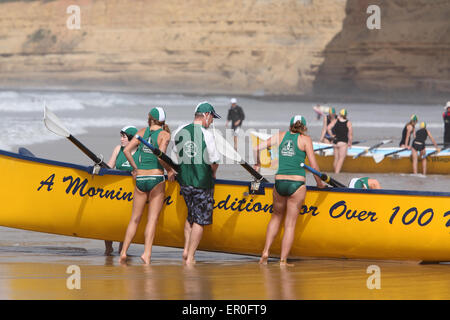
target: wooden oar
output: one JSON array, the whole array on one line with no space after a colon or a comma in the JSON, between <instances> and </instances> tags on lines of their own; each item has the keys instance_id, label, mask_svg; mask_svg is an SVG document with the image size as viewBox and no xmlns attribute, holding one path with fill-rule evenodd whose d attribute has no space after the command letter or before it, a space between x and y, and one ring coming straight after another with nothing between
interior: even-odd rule
<instances>
[{"instance_id":1,"label":"wooden oar","mask_svg":"<svg viewBox=\"0 0 450 320\"><path fill-rule=\"evenodd\" d=\"M305 164L306 163L301 163L300 166L305 168L317 176L323 181L329 184L334 187L343 188L347 188L347 186L337 181L331 177L324 173L322 173Z\"/></svg>"},{"instance_id":2,"label":"wooden oar","mask_svg":"<svg viewBox=\"0 0 450 320\"><path fill-rule=\"evenodd\" d=\"M173 160L163 152L159 149L155 147L147 141L138 135L134 136L142 143L146 145L156 156L165 162L176 171L179 172L179 165L173 162Z\"/></svg>"},{"instance_id":3,"label":"wooden oar","mask_svg":"<svg viewBox=\"0 0 450 320\"><path fill-rule=\"evenodd\" d=\"M316 149L313 150L315 151L320 151L333 148L334 147L332 144L331 146L323 147ZM365 140L361 140L363 141L356 141L351 144L354 145L365 142Z\"/></svg>"},{"instance_id":4,"label":"wooden oar","mask_svg":"<svg viewBox=\"0 0 450 320\"><path fill-rule=\"evenodd\" d=\"M353 159L356 159L361 156L385 144L392 142L392 140L390 139L388 140L383 140L382 142L378 143L363 151L354 156Z\"/></svg>"},{"instance_id":5,"label":"wooden oar","mask_svg":"<svg viewBox=\"0 0 450 320\"><path fill-rule=\"evenodd\" d=\"M422 157L422 159L426 158L433 155L441 152L447 149L449 149L448 147L446 148L444 148L440 150L438 149L427 154Z\"/></svg>"},{"instance_id":6,"label":"wooden oar","mask_svg":"<svg viewBox=\"0 0 450 320\"><path fill-rule=\"evenodd\" d=\"M224 156L232 160L237 162L253 176L257 181L264 182L270 182L265 178L250 165L246 162L234 148L225 139L220 132L219 133L216 129L212 129L215 138L216 146L219 152Z\"/></svg>"},{"instance_id":7,"label":"wooden oar","mask_svg":"<svg viewBox=\"0 0 450 320\"><path fill-rule=\"evenodd\" d=\"M44 123L48 130L60 136L64 137L68 139L73 143L84 153L92 160L98 165L104 168L110 168L105 162L85 146L68 131L57 116L48 109L47 106L44 106Z\"/></svg>"},{"instance_id":8,"label":"wooden oar","mask_svg":"<svg viewBox=\"0 0 450 320\"><path fill-rule=\"evenodd\" d=\"M373 157L374 161L377 163L381 162L385 157L395 154L400 153L400 152L408 150L408 148L404 148L402 149L388 153L383 155L384 154L374 154Z\"/></svg>"}]
</instances>

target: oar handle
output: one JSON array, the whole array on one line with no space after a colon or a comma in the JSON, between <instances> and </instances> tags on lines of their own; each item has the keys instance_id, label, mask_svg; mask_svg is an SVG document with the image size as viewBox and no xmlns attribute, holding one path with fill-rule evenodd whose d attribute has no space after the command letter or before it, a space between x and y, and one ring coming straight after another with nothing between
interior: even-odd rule
<instances>
[{"instance_id":1,"label":"oar handle","mask_svg":"<svg viewBox=\"0 0 450 320\"><path fill-rule=\"evenodd\" d=\"M73 136L71 135L67 138L73 143L84 153L92 160L97 164L104 168L110 169L110 167L101 159L85 146L77 139Z\"/></svg>"},{"instance_id":2,"label":"oar handle","mask_svg":"<svg viewBox=\"0 0 450 320\"><path fill-rule=\"evenodd\" d=\"M400 152L408 150L408 148L404 148L402 149L388 153L383 156L386 157L397 153L401 153Z\"/></svg>"},{"instance_id":3,"label":"oar handle","mask_svg":"<svg viewBox=\"0 0 450 320\"><path fill-rule=\"evenodd\" d=\"M304 163L301 163L300 166L305 168L317 176L323 181L333 186L333 187L346 188L346 186L327 175L328 174L322 173L309 166Z\"/></svg>"},{"instance_id":4,"label":"oar handle","mask_svg":"<svg viewBox=\"0 0 450 320\"><path fill-rule=\"evenodd\" d=\"M175 164L172 159L159 149L155 147L147 141L138 135L134 136L142 143L148 147L156 156L165 162L171 167L178 172L179 170L179 165Z\"/></svg>"}]
</instances>

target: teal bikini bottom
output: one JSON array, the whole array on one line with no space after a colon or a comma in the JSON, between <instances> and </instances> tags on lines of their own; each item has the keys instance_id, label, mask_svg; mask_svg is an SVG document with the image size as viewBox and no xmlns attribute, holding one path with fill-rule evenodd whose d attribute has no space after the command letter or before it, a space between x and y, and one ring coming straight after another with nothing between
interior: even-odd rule
<instances>
[{"instance_id":1,"label":"teal bikini bottom","mask_svg":"<svg viewBox=\"0 0 450 320\"><path fill-rule=\"evenodd\" d=\"M283 180L276 180L275 183L275 188L278 193L282 196L290 196L296 192L301 186L305 184L305 182L303 181Z\"/></svg>"},{"instance_id":2,"label":"teal bikini bottom","mask_svg":"<svg viewBox=\"0 0 450 320\"><path fill-rule=\"evenodd\" d=\"M154 187L160 183L165 181L165 179L164 175L151 175L147 176L137 176L136 179L136 186L140 191L145 192L150 192Z\"/></svg>"}]
</instances>

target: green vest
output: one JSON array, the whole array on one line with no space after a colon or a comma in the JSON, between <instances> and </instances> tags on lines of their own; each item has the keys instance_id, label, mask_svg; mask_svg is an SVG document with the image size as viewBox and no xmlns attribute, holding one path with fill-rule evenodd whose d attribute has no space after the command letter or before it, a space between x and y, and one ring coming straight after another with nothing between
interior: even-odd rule
<instances>
[{"instance_id":1,"label":"green vest","mask_svg":"<svg viewBox=\"0 0 450 320\"><path fill-rule=\"evenodd\" d=\"M137 168L146 170L155 169L159 169L163 170L163 166L160 163L158 159L151 150L151 149L142 143L141 142L137 150L138 154L138 161L136 161ZM163 129L161 128L152 132L148 126L142 139L147 141L155 147L159 148L157 140L159 134Z\"/></svg>"},{"instance_id":2,"label":"green vest","mask_svg":"<svg viewBox=\"0 0 450 320\"><path fill-rule=\"evenodd\" d=\"M287 131L279 147L279 167L276 175L296 175L305 176L305 169L299 165L305 161L306 153L298 148L298 139L299 133L293 134L291 132Z\"/></svg>"},{"instance_id":3,"label":"green vest","mask_svg":"<svg viewBox=\"0 0 450 320\"><path fill-rule=\"evenodd\" d=\"M181 185L194 187L204 189L211 189L214 185L214 180L212 176L212 169L210 164L206 163L205 159L209 159L206 145L203 133L202 125L192 123L185 126L176 132L174 141L176 146L178 162L180 165L180 171L178 174L178 178Z\"/></svg>"},{"instance_id":4,"label":"green vest","mask_svg":"<svg viewBox=\"0 0 450 320\"><path fill-rule=\"evenodd\" d=\"M123 154L124 147L121 147L119 152L116 158L115 167L115 169L127 171L132 171L133 169L129 162L125 156L124 152ZM138 151L136 150L137 151L133 154L133 158L136 163L137 163L138 159Z\"/></svg>"}]
</instances>

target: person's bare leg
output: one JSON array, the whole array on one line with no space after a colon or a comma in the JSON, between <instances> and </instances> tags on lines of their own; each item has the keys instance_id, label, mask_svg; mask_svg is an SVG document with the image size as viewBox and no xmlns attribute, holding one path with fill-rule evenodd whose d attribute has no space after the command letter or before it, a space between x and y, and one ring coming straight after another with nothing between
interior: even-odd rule
<instances>
[{"instance_id":1,"label":"person's bare leg","mask_svg":"<svg viewBox=\"0 0 450 320\"><path fill-rule=\"evenodd\" d=\"M195 253L201 240L203 233L203 226L198 224L194 222L192 226L192 230L190 235L187 254L187 257L185 261L186 265L196 264L195 263Z\"/></svg>"},{"instance_id":2,"label":"person's bare leg","mask_svg":"<svg viewBox=\"0 0 450 320\"><path fill-rule=\"evenodd\" d=\"M183 261L187 261L186 260L188 256L188 248L191 234L192 230L192 225L186 219L184 229L184 237L185 239L184 244L184 248L182 256Z\"/></svg>"},{"instance_id":3,"label":"person's bare leg","mask_svg":"<svg viewBox=\"0 0 450 320\"><path fill-rule=\"evenodd\" d=\"M135 235L138 227L147 198L147 193L143 192L136 188L135 188L133 204L132 213L126 232L125 237L120 255L119 262L122 263L126 261L127 255L127 251L131 243L131 242Z\"/></svg>"},{"instance_id":4,"label":"person's bare leg","mask_svg":"<svg viewBox=\"0 0 450 320\"><path fill-rule=\"evenodd\" d=\"M417 174L418 161L418 157L417 152L413 147L411 150L412 158L413 174Z\"/></svg>"},{"instance_id":5,"label":"person's bare leg","mask_svg":"<svg viewBox=\"0 0 450 320\"><path fill-rule=\"evenodd\" d=\"M280 265L293 266L287 263L287 259L291 249L294 240L295 234L296 223L299 213L302 204L305 198L306 194L306 187L307 186L303 185L292 195L288 198L287 202L287 206L285 219L284 226L284 232L281 245Z\"/></svg>"},{"instance_id":6,"label":"person's bare leg","mask_svg":"<svg viewBox=\"0 0 450 320\"><path fill-rule=\"evenodd\" d=\"M144 252L141 256L142 261L146 264L150 264L153 243L156 231L156 227L160 213L162 209L165 196L165 183L162 182L155 186L150 193L149 198L148 220L146 226L145 233Z\"/></svg>"},{"instance_id":7,"label":"person's bare leg","mask_svg":"<svg viewBox=\"0 0 450 320\"><path fill-rule=\"evenodd\" d=\"M267 264L268 256L269 258L270 249L275 238L278 233L286 208L287 197L284 197L278 194L278 193L274 188L273 193L273 212L270 220L267 227L265 244L259 263L262 264Z\"/></svg>"},{"instance_id":8,"label":"person's bare leg","mask_svg":"<svg viewBox=\"0 0 450 320\"><path fill-rule=\"evenodd\" d=\"M338 143L341 145L338 145L338 158L336 166L335 171L336 174L340 173L341 170L345 160L347 153L348 145L343 143Z\"/></svg>"},{"instance_id":9,"label":"person's bare leg","mask_svg":"<svg viewBox=\"0 0 450 320\"><path fill-rule=\"evenodd\" d=\"M104 255L109 256L112 254L113 250L113 242L111 241L106 240L104 241L105 243L105 250Z\"/></svg>"},{"instance_id":10,"label":"person's bare leg","mask_svg":"<svg viewBox=\"0 0 450 320\"><path fill-rule=\"evenodd\" d=\"M427 169L427 159L425 157L426 150L424 149L423 149L420 154L422 158L423 156L422 163L422 167L423 175L426 175Z\"/></svg>"},{"instance_id":11,"label":"person's bare leg","mask_svg":"<svg viewBox=\"0 0 450 320\"><path fill-rule=\"evenodd\" d=\"M339 158L339 149L337 145L334 145L333 148L334 159L333 162L333 168L335 172L336 172L338 160Z\"/></svg>"}]
</instances>

